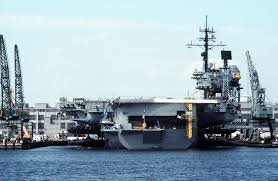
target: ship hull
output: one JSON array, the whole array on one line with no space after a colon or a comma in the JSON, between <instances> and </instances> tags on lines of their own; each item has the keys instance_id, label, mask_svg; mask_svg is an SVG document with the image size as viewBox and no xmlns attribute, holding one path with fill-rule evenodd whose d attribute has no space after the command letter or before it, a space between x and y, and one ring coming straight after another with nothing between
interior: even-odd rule
<instances>
[{"instance_id":1,"label":"ship hull","mask_svg":"<svg viewBox=\"0 0 278 181\"><path fill-rule=\"evenodd\" d=\"M116 129L110 131L106 130L103 131L108 148L115 149L123 147L129 150L146 150L150 149L173 150L183 150L192 147L198 140L198 134L199 130L205 128L233 121L236 114L232 113L225 109L219 109L219 103L214 100L186 100L182 99L178 100L173 99L159 100L136 100L120 100L114 104L115 108L115 113L114 121Z\"/></svg>"},{"instance_id":2,"label":"ship hull","mask_svg":"<svg viewBox=\"0 0 278 181\"><path fill-rule=\"evenodd\" d=\"M155 149L164 150L184 150L189 148L195 144L197 139L197 134L194 134L194 137L190 138L186 137L188 133L186 129L167 129L149 130L145 129L147 130L120 130L119 133L119 140L124 147L129 150L151 150Z\"/></svg>"},{"instance_id":3,"label":"ship hull","mask_svg":"<svg viewBox=\"0 0 278 181\"><path fill-rule=\"evenodd\" d=\"M104 141L105 139L105 148L108 149L121 149L125 148L121 143L119 140L119 138L118 134L119 130L115 129L105 129L107 130L102 130Z\"/></svg>"},{"instance_id":4,"label":"ship hull","mask_svg":"<svg viewBox=\"0 0 278 181\"><path fill-rule=\"evenodd\" d=\"M222 124L231 122L235 120L236 116L236 114L227 112L198 112L197 114L198 124L199 128L205 128L213 126L220 125Z\"/></svg>"}]
</instances>

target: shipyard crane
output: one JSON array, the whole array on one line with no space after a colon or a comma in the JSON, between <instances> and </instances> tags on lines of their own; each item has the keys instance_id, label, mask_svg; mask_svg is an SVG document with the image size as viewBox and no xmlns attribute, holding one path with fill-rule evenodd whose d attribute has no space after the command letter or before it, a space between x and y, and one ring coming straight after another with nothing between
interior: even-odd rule
<instances>
[{"instance_id":1,"label":"shipyard crane","mask_svg":"<svg viewBox=\"0 0 278 181\"><path fill-rule=\"evenodd\" d=\"M24 130L31 126L28 122L29 120L29 116L28 112L23 110L24 101L23 101L22 78L20 63L19 53L17 44L14 49L15 63L15 102L13 102L13 98L11 93L12 93L10 85L10 76L8 60L5 43L3 35L0 34L0 58L1 80L1 100L0 121L0 125L9 128L8 135L9 139L14 136L14 134L21 130L21 138L23 138Z\"/></svg>"},{"instance_id":2,"label":"shipyard crane","mask_svg":"<svg viewBox=\"0 0 278 181\"><path fill-rule=\"evenodd\" d=\"M20 60L18 46L16 45L14 46L15 70L15 105L16 109L23 111L24 102L23 91L22 76L21 71Z\"/></svg>"},{"instance_id":3,"label":"shipyard crane","mask_svg":"<svg viewBox=\"0 0 278 181\"><path fill-rule=\"evenodd\" d=\"M266 89L261 87L257 70L256 70L249 52L248 50L246 53L248 69L249 73L250 84L252 95L252 105L251 116L251 120L257 121L261 123L266 123L268 124L271 136L271 139L273 139L273 130L272 126L273 108L268 106L266 106L265 99L265 95Z\"/></svg>"},{"instance_id":4,"label":"shipyard crane","mask_svg":"<svg viewBox=\"0 0 278 181\"><path fill-rule=\"evenodd\" d=\"M29 120L29 115L28 111L24 110L24 100L23 87L21 63L21 60L19 54L19 50L18 45L15 45L14 48L14 52L15 70L15 100L14 104L15 114L16 117L24 122L28 122Z\"/></svg>"},{"instance_id":5,"label":"shipyard crane","mask_svg":"<svg viewBox=\"0 0 278 181\"><path fill-rule=\"evenodd\" d=\"M12 102L10 84L10 78L8 60L6 50L5 42L3 36L4 35L0 35L0 52L1 70L1 96L2 94L1 101L1 117L7 120L8 119L9 119L12 114Z\"/></svg>"}]
</instances>

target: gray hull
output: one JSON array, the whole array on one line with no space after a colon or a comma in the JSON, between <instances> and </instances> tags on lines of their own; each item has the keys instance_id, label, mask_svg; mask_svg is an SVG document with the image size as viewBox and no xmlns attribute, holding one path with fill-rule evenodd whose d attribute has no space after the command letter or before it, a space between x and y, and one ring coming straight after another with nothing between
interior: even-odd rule
<instances>
[{"instance_id":1,"label":"gray hull","mask_svg":"<svg viewBox=\"0 0 278 181\"><path fill-rule=\"evenodd\" d=\"M196 100L174 99L152 99L148 100L142 99L139 100L133 99L131 100L118 100L119 102L114 103L115 113L114 119L116 130L109 131L103 130L105 136L104 137L109 148L118 148L122 146L127 149L132 150L160 149L165 150L183 150L193 146L198 140L198 130L204 128L232 121L235 117L236 114L221 108L221 104L216 101L218 100Z\"/></svg>"},{"instance_id":2,"label":"gray hull","mask_svg":"<svg viewBox=\"0 0 278 181\"><path fill-rule=\"evenodd\" d=\"M146 150L150 149L173 150L182 150L187 149L190 147L196 142L197 138L197 134L195 133L194 133L192 138L188 138L188 134L186 129L159 129L155 130L155 129L150 130L146 129L142 130L136 130L132 129L134 130L120 130L119 133L119 140L124 147L129 150Z\"/></svg>"},{"instance_id":3,"label":"gray hull","mask_svg":"<svg viewBox=\"0 0 278 181\"><path fill-rule=\"evenodd\" d=\"M123 149L124 147L119 140L119 138L118 134L119 130L115 129L108 129L106 130L102 130L103 135L105 142L105 148L110 149Z\"/></svg>"}]
</instances>

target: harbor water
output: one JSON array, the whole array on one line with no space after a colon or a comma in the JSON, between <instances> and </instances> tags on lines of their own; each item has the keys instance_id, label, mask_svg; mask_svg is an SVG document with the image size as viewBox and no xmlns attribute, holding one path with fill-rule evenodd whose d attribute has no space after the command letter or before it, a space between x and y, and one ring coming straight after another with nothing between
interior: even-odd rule
<instances>
[{"instance_id":1,"label":"harbor water","mask_svg":"<svg viewBox=\"0 0 278 181\"><path fill-rule=\"evenodd\" d=\"M54 146L28 150L1 150L1 171L0 176L1 180L97 180L197 180L278 180L278 148L273 148L224 147L205 149L191 149L183 151L139 151L115 150L111 151L107 150L98 150L83 148L76 146Z\"/></svg>"}]
</instances>

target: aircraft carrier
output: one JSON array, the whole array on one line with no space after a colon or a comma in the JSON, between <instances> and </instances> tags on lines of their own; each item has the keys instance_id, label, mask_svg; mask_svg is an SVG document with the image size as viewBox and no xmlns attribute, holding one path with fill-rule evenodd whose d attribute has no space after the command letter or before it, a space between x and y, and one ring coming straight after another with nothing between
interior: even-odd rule
<instances>
[{"instance_id":1,"label":"aircraft carrier","mask_svg":"<svg viewBox=\"0 0 278 181\"><path fill-rule=\"evenodd\" d=\"M199 136L202 136L202 129L208 128L225 123L233 121L240 110L240 72L236 65L228 65L228 60L232 59L231 51L221 51L221 57L223 61L223 65L218 69L208 61L208 52L214 47L221 47L226 45L218 44L211 44L215 39L215 31L207 25L207 17L205 27L199 30L205 35L199 38L202 44L187 44L188 47L196 46L205 49L201 54L203 61L203 69L200 71L194 71L192 78L196 80L196 89L203 95L199 98L188 98L174 99L170 98L166 99L152 98L148 99L144 98L127 99L119 98L109 101L110 100L95 102L93 108L102 108L97 110L90 108L85 111L76 108L63 107L62 112L71 114L74 120L94 126L98 125L99 135L105 141L105 147L110 149L125 148L131 150L160 149L186 149L193 146L197 143Z\"/></svg>"},{"instance_id":2,"label":"aircraft carrier","mask_svg":"<svg viewBox=\"0 0 278 181\"><path fill-rule=\"evenodd\" d=\"M115 121L114 129L108 128L101 129L107 142L108 147L113 148L119 143L123 147L131 150L134 149L186 149L195 144L198 137L198 129L201 127L206 127L203 120L208 121L208 119L203 119L203 114L198 114L197 110L201 107L209 109L210 105L218 106L216 105L220 102L216 100L204 100L182 99L159 99L155 98L151 99L119 99L114 101L114 123ZM216 125L223 121L223 118L215 112L215 117L211 118L207 124L211 126ZM226 121L231 121L235 118L232 116L226 118Z\"/></svg>"}]
</instances>

